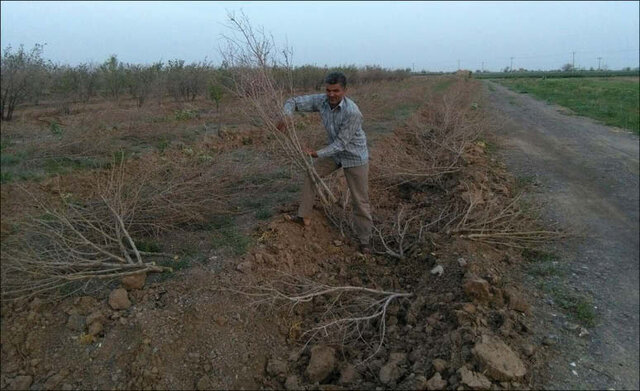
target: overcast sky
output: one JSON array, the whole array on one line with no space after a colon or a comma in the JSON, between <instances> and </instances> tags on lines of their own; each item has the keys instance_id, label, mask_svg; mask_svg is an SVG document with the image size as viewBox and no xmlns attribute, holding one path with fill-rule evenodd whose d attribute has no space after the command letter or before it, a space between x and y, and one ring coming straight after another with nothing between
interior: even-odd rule
<instances>
[{"instance_id":1,"label":"overcast sky","mask_svg":"<svg viewBox=\"0 0 640 391\"><path fill-rule=\"evenodd\" d=\"M29 49L36 43L46 43L44 57L58 63L76 65L83 62L102 62L111 54L117 54L121 62L146 63L177 58L190 62L208 59L220 64L219 45L220 37L225 30L226 11L244 11L254 26L263 26L280 43L286 42L294 49L294 64L339 65L379 65L390 68L411 68L416 70L449 71L461 68L496 70L509 66L513 56L513 68L542 69L557 69L570 62L574 51L576 67L598 67L598 59L611 69L639 66L639 2L361 2L23 2L2 2L1 7L1 48L23 44Z\"/></svg>"}]
</instances>

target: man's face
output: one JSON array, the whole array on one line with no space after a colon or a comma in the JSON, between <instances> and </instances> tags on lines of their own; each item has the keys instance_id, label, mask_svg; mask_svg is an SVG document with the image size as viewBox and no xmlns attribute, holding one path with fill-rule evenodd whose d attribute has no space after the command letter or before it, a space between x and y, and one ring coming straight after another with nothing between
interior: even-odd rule
<instances>
[{"instance_id":1,"label":"man's face","mask_svg":"<svg viewBox=\"0 0 640 391\"><path fill-rule=\"evenodd\" d=\"M326 93L329 100L330 105L334 106L339 104L343 98L345 94L345 90L340 83L335 84L326 84Z\"/></svg>"}]
</instances>

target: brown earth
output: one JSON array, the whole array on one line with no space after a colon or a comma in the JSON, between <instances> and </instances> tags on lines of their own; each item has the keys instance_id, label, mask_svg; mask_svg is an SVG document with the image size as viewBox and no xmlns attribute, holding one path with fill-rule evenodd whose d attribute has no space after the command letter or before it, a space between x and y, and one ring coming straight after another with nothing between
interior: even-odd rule
<instances>
[{"instance_id":1,"label":"brown earth","mask_svg":"<svg viewBox=\"0 0 640 391\"><path fill-rule=\"evenodd\" d=\"M80 293L53 304L37 299L2 302L0 388L65 389L302 389L374 389L380 387L407 389L475 389L489 386L493 389L532 388L549 349L533 331L537 318L530 316L527 294L518 288L521 252L478 243L453 235L430 233L429 243L404 260L356 253L353 241L343 236L317 210L312 227L306 229L286 221L282 216L295 210L295 203L285 199L275 208L279 211L267 221L259 221L244 213L235 221L254 244L242 255L212 245L210 231L173 232L159 239L163 251L181 255L172 261L177 271L170 276L148 275L142 289L129 288L126 300L119 298L119 304L109 303L109 296L121 283L98 287L90 296ZM369 361L367 357L376 350L379 323L371 323L358 340L340 341L340 335L324 336L310 340L302 335L327 313L330 296L292 307L279 303L257 305L252 298L242 294L284 276L296 276L330 286L361 286L389 291L413 293L411 297L398 299L389 306L385 318L386 330L382 347ZM440 81L413 80L403 85L379 84L352 90L364 115L372 124L371 139L377 140L402 123ZM485 188L513 186L513 180L480 144L469 151L472 167L490 167L494 174L481 176L479 181L498 181ZM20 218L20 201L13 197L13 185L3 185L2 217ZM231 151L246 148L248 132L239 136L209 140L211 149ZM135 130L139 117L122 108L123 121L129 126L120 139ZM393 101L396 109L386 113L377 109L382 101ZM35 123L28 109L20 117L27 123ZM2 134L18 134L18 121ZM430 272L436 266L442 266L442 275ZM308 118L309 127L316 130L319 126ZM187 247L198 256L181 253ZM198 125L197 117L190 126Z\"/></svg>"}]
</instances>

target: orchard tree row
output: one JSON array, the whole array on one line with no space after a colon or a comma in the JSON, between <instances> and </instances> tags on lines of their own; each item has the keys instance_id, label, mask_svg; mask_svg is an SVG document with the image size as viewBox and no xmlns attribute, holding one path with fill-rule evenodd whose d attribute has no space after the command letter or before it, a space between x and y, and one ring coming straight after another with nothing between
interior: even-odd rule
<instances>
[{"instance_id":1,"label":"orchard tree row","mask_svg":"<svg viewBox=\"0 0 640 391\"><path fill-rule=\"evenodd\" d=\"M85 63L74 66L56 64L43 57L44 45L36 44L30 51L21 46L16 49L9 46L4 49L1 59L1 104L2 120L11 120L15 108L21 104L37 105L44 100L59 103L63 113L70 113L70 104L86 102L96 98L118 101L122 99L134 99L140 108L150 101L162 102L165 98L177 101L192 101L201 96L205 96L218 103L227 88L231 87L230 68L224 62L217 66L207 60L187 64L184 60L176 59L165 62L161 61L151 64L131 64L120 61L116 55L112 55L101 64ZM319 89L327 72L338 70L346 73L351 84L359 84L383 80L401 80L411 75L410 69L390 70L375 66L358 67L353 65L330 68L306 65L287 69L275 69L275 75L280 74L283 80L293 80L294 88L304 90Z\"/></svg>"}]
</instances>

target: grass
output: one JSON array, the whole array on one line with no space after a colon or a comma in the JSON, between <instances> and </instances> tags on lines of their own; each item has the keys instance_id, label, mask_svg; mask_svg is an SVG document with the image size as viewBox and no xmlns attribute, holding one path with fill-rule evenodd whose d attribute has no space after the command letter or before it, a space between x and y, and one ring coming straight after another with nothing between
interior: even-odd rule
<instances>
[{"instance_id":1,"label":"grass","mask_svg":"<svg viewBox=\"0 0 640 391\"><path fill-rule=\"evenodd\" d=\"M572 79L503 79L498 82L517 92L530 94L540 99L569 108L577 114L598 120L607 125L628 129L640 135L640 117L639 110L640 106L639 85L638 81L630 80L620 80L605 78L576 78Z\"/></svg>"},{"instance_id":2,"label":"grass","mask_svg":"<svg viewBox=\"0 0 640 391\"><path fill-rule=\"evenodd\" d=\"M419 108L420 104L410 103L406 103L408 104L403 104L393 108L392 110L391 117L395 120L400 121L408 119Z\"/></svg>"},{"instance_id":3,"label":"grass","mask_svg":"<svg viewBox=\"0 0 640 391\"><path fill-rule=\"evenodd\" d=\"M533 175L524 175L515 177L514 192L517 193L530 190L532 186L539 182L538 181L537 177Z\"/></svg>"},{"instance_id":4,"label":"grass","mask_svg":"<svg viewBox=\"0 0 640 391\"><path fill-rule=\"evenodd\" d=\"M191 119L196 118L199 116L197 112L198 111L186 109L181 109L183 110L176 110L174 113L173 118L178 121L190 120Z\"/></svg>"},{"instance_id":5,"label":"grass","mask_svg":"<svg viewBox=\"0 0 640 391\"><path fill-rule=\"evenodd\" d=\"M230 251L233 255L242 255L248 251L252 243L251 238L240 231L233 216L227 215L218 215L213 217L208 223L197 228L211 231L210 243L213 248L226 250Z\"/></svg>"},{"instance_id":6,"label":"grass","mask_svg":"<svg viewBox=\"0 0 640 391\"><path fill-rule=\"evenodd\" d=\"M447 78L438 82L433 88L433 92L442 92L449 88L449 86L456 80L453 78Z\"/></svg>"},{"instance_id":7,"label":"grass","mask_svg":"<svg viewBox=\"0 0 640 391\"><path fill-rule=\"evenodd\" d=\"M542 284L542 289L549 294L557 305L564 310L575 320L584 326L591 327L595 326L597 317L594 307L592 299L584 295L570 291L562 286L551 281L547 281Z\"/></svg>"},{"instance_id":8,"label":"grass","mask_svg":"<svg viewBox=\"0 0 640 391\"><path fill-rule=\"evenodd\" d=\"M161 247L159 243L157 241L149 239L143 239L141 240L137 240L136 242L136 246L139 251L148 252L161 252Z\"/></svg>"},{"instance_id":9,"label":"grass","mask_svg":"<svg viewBox=\"0 0 640 391\"><path fill-rule=\"evenodd\" d=\"M592 299L584 295L570 291L564 285L560 279L564 276L565 271L559 264L559 259L558 255L550 252L531 250L525 250L523 253L523 258L529 262L528 272L533 275L539 277L541 280L538 285L543 291L550 295L554 302L574 319L583 325L591 328L595 325L597 316L593 304Z\"/></svg>"},{"instance_id":10,"label":"grass","mask_svg":"<svg viewBox=\"0 0 640 391\"><path fill-rule=\"evenodd\" d=\"M509 79L520 78L579 78L602 77L636 77L640 74L638 70L619 71L603 70L599 71L593 70L595 71L529 71L507 72L497 72L473 73L473 78L478 79L501 79L505 78Z\"/></svg>"},{"instance_id":11,"label":"grass","mask_svg":"<svg viewBox=\"0 0 640 391\"><path fill-rule=\"evenodd\" d=\"M110 163L105 160L101 160L89 157L65 157L34 159L32 153L25 151L20 151L13 153L9 153L5 151L0 153L0 183L7 183L17 181L26 181L33 180L38 181L48 176L54 175L71 173L77 170L101 168L107 167Z\"/></svg>"},{"instance_id":12,"label":"grass","mask_svg":"<svg viewBox=\"0 0 640 391\"><path fill-rule=\"evenodd\" d=\"M523 257L529 262L528 271L532 275L540 277L561 276L565 273L559 263L559 258L556 254L547 252L532 250L525 250L523 253Z\"/></svg>"},{"instance_id":13,"label":"grass","mask_svg":"<svg viewBox=\"0 0 640 391\"><path fill-rule=\"evenodd\" d=\"M252 242L251 238L240 231L237 226L227 226L214 231L211 238L211 243L212 247L230 250L232 254L237 256L245 254L248 250Z\"/></svg>"}]
</instances>

